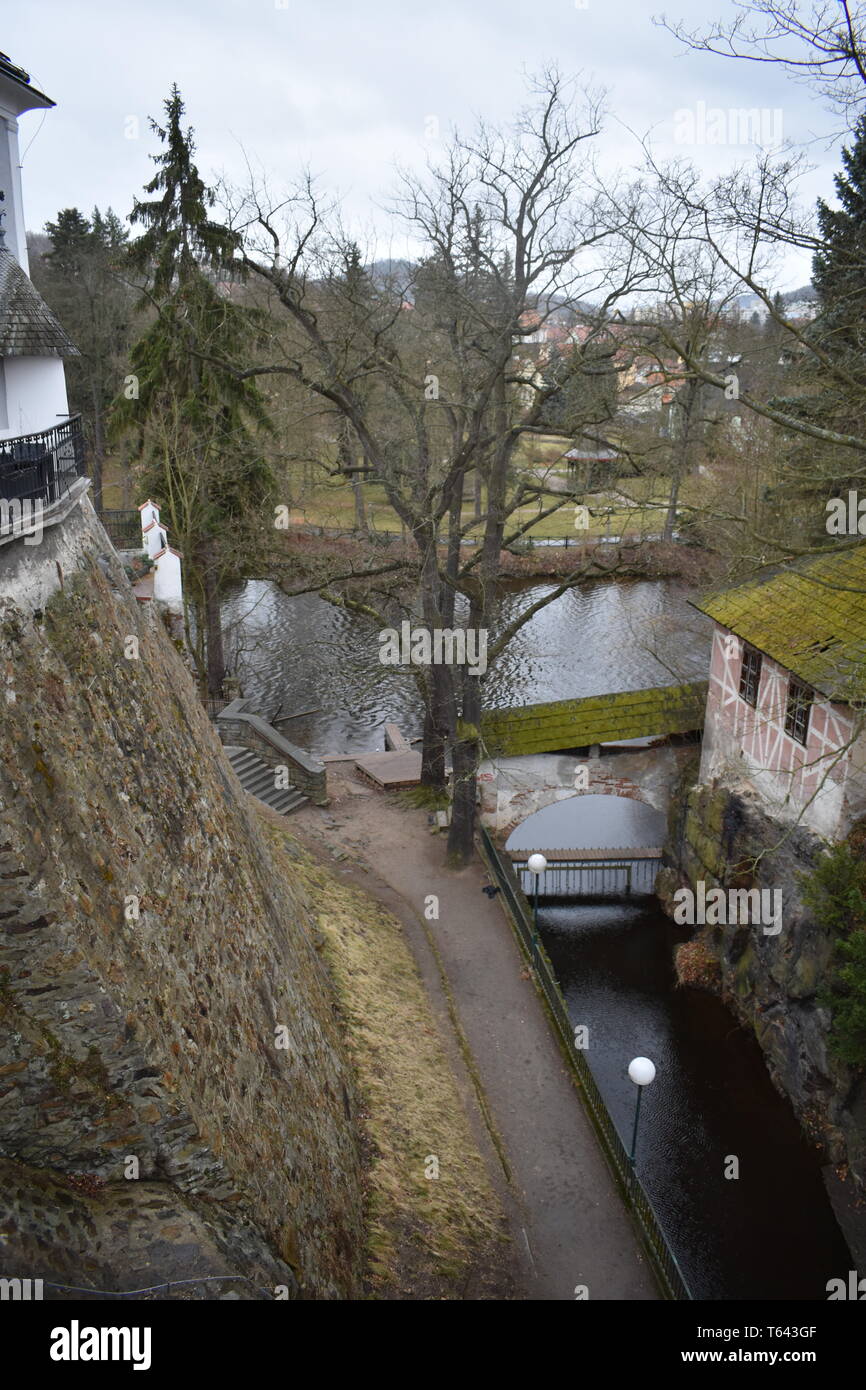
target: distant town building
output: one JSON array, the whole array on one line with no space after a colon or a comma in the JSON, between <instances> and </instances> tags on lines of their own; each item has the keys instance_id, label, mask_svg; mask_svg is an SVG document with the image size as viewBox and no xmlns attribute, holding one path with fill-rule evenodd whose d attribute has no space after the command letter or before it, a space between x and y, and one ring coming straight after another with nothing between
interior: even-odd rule
<instances>
[{"instance_id":1,"label":"distant town building","mask_svg":"<svg viewBox=\"0 0 866 1390\"><path fill-rule=\"evenodd\" d=\"M866 813L866 742L861 727L866 686L866 543L799 561L694 604L715 622L700 778L702 782L721 780L746 783L758 793L770 814L784 821L797 819L828 840L843 837L854 821Z\"/></svg>"}]
</instances>

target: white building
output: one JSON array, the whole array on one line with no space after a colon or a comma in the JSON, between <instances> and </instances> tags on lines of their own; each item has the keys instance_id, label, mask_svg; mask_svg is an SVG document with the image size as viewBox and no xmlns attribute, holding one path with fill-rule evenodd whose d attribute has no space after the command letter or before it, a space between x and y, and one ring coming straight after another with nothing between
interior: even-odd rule
<instances>
[{"instance_id":1,"label":"white building","mask_svg":"<svg viewBox=\"0 0 866 1390\"><path fill-rule=\"evenodd\" d=\"M164 605L173 614L183 614L183 598L181 564L182 554L169 545L166 529L161 522L159 508L149 499L140 507L142 534L142 548L153 563L153 579L152 596L154 601Z\"/></svg>"},{"instance_id":2,"label":"white building","mask_svg":"<svg viewBox=\"0 0 866 1390\"><path fill-rule=\"evenodd\" d=\"M0 53L0 309L0 502L5 503L0 521L0 543L13 538L5 523L10 506L38 505L45 511L45 526L62 517L88 485L83 475L84 450L80 418L69 416L63 359L78 351L29 279L18 143L18 118L23 112L52 108L54 103L30 84L29 75Z\"/></svg>"}]
</instances>

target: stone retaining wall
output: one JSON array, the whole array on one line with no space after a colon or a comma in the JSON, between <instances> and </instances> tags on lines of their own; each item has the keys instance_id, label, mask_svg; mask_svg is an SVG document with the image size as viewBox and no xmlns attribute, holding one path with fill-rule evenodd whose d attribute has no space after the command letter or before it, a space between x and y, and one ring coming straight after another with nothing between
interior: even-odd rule
<instances>
[{"instance_id":1,"label":"stone retaining wall","mask_svg":"<svg viewBox=\"0 0 866 1390\"><path fill-rule=\"evenodd\" d=\"M328 978L317 955L317 927L304 893L275 869L257 819L237 788L225 755L179 655L150 605L140 606L87 501L68 522L31 549L22 582L0 589L0 997L0 1154L40 1172L83 1174L107 1184L163 1183L181 1205L204 1200L247 1274L266 1285L276 1277L305 1297L352 1297L359 1285L363 1246L363 1206L355 1095ZM122 1270L123 1233L109 1259L115 1274ZM9 1228L0 1192L0 1232ZM11 1259L15 1240L0 1252Z\"/></svg>"}]
</instances>

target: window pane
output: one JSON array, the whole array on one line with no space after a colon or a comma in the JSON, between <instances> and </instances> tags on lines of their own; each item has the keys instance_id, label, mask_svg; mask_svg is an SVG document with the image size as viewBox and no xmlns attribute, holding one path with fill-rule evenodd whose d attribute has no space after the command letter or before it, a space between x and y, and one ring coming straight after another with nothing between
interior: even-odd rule
<instances>
[{"instance_id":1,"label":"window pane","mask_svg":"<svg viewBox=\"0 0 866 1390\"><path fill-rule=\"evenodd\" d=\"M804 744L807 740L810 710L813 692L810 688L794 680L790 680L786 705L785 730L791 737Z\"/></svg>"},{"instance_id":2,"label":"window pane","mask_svg":"<svg viewBox=\"0 0 866 1390\"><path fill-rule=\"evenodd\" d=\"M740 697L747 703L753 707L757 705L762 662L761 654L755 649L744 645L742 659L739 688Z\"/></svg>"}]
</instances>

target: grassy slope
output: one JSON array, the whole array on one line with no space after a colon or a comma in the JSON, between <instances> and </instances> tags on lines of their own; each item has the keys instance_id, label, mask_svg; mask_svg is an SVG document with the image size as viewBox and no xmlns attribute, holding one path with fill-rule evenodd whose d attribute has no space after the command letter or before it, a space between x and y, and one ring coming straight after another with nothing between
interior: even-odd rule
<instances>
[{"instance_id":1,"label":"grassy slope","mask_svg":"<svg viewBox=\"0 0 866 1390\"><path fill-rule=\"evenodd\" d=\"M610 510L610 517L596 515L591 517L589 531L575 529L574 503L568 501L555 513L530 529L529 536L538 539L573 537L577 544L588 535L620 534L624 531L658 533L662 528L669 483L665 477L622 479L622 493L635 502L632 506L610 493L600 493L587 500L592 512ZM307 490L292 509L292 522L349 531L354 527L355 506L352 486L345 480L332 480ZM568 479L568 469L562 460L563 451L569 447L571 442L554 436L533 438L517 455L517 462L528 468L547 468L551 477ZM367 483L363 489L369 523L379 531L399 532L399 521L386 501L383 487ZM109 509L122 506L122 491L116 469L109 460L105 468L104 503ZM514 514L513 525L526 523L539 509L536 504L522 508ZM471 523L474 505L467 500L463 513L464 524ZM549 506L553 499L545 498L544 505ZM647 506L647 502L658 503L658 507Z\"/></svg>"},{"instance_id":2,"label":"grassy slope","mask_svg":"<svg viewBox=\"0 0 866 1390\"><path fill-rule=\"evenodd\" d=\"M322 952L339 998L349 1051L365 1106L363 1122L370 1145L368 1251L369 1286L371 1298L434 1299L484 1296L503 1261L501 1208L472 1135L429 1003L400 923L363 892L342 882L268 816L266 826L278 863L309 896L323 940ZM433 1181L424 1175L428 1155L438 1156L440 1177Z\"/></svg>"}]
</instances>

